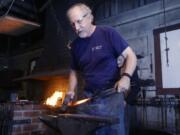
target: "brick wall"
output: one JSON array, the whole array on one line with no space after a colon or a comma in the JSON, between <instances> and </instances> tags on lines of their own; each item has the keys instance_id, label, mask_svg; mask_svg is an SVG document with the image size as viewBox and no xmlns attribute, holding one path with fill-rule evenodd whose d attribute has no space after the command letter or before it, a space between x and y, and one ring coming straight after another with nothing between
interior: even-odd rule
<instances>
[{"instance_id":1,"label":"brick wall","mask_svg":"<svg viewBox=\"0 0 180 135\"><path fill-rule=\"evenodd\" d=\"M13 120L14 120L12 132L12 135L44 135L46 131L47 127L39 120L39 116L44 115L42 114L47 114L48 112L47 108L45 106L41 105L29 104L31 105L16 105L15 107Z\"/></svg>"}]
</instances>

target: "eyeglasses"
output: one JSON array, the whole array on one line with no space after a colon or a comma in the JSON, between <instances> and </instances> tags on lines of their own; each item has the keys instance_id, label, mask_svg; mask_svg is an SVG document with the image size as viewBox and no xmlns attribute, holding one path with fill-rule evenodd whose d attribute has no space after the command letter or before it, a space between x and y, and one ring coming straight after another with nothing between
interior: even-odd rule
<instances>
[{"instance_id":1,"label":"eyeglasses","mask_svg":"<svg viewBox=\"0 0 180 135\"><path fill-rule=\"evenodd\" d=\"M76 23L80 25L81 25L85 17L86 18L87 17L89 13L84 14L80 19L79 19L74 22L71 23L71 26L74 27Z\"/></svg>"}]
</instances>

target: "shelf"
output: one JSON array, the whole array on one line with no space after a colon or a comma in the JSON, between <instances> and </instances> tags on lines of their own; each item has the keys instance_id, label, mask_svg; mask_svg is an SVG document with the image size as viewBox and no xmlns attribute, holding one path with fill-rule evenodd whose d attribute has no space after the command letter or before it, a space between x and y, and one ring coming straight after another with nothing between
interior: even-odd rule
<instances>
[{"instance_id":1,"label":"shelf","mask_svg":"<svg viewBox=\"0 0 180 135\"><path fill-rule=\"evenodd\" d=\"M50 71L46 71L34 73L30 74L30 75L19 78L17 78L13 81L18 81L33 80L45 80L58 79L60 77L69 75L69 70L65 70L64 68L64 70L60 69L61 70Z\"/></svg>"},{"instance_id":2,"label":"shelf","mask_svg":"<svg viewBox=\"0 0 180 135\"><path fill-rule=\"evenodd\" d=\"M40 24L33 22L22 19L16 17L10 16L7 15L7 16L0 17L0 33L3 34L17 36L28 32L38 28L40 27Z\"/></svg>"}]
</instances>

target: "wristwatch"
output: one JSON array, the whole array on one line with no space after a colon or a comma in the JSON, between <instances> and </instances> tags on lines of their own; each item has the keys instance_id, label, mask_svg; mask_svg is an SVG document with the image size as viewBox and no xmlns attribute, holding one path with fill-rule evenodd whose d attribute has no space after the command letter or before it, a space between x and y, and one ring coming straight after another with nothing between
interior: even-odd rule
<instances>
[{"instance_id":1,"label":"wristwatch","mask_svg":"<svg viewBox=\"0 0 180 135\"><path fill-rule=\"evenodd\" d=\"M130 79L133 77L128 73L124 73L120 76L125 76L129 78Z\"/></svg>"}]
</instances>

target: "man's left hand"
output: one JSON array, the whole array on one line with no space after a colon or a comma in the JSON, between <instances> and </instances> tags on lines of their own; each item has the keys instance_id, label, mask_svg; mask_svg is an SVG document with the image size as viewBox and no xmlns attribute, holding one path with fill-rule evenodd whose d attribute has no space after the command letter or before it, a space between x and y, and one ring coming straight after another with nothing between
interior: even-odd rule
<instances>
[{"instance_id":1,"label":"man's left hand","mask_svg":"<svg viewBox=\"0 0 180 135\"><path fill-rule=\"evenodd\" d=\"M115 89L119 92L125 92L126 93L130 87L130 78L126 76L122 76L120 80L116 82L115 87Z\"/></svg>"}]
</instances>

